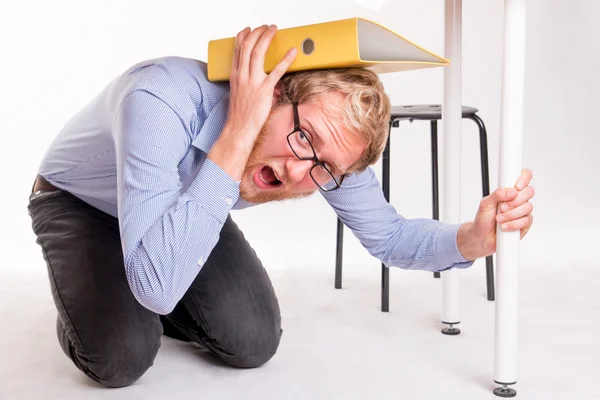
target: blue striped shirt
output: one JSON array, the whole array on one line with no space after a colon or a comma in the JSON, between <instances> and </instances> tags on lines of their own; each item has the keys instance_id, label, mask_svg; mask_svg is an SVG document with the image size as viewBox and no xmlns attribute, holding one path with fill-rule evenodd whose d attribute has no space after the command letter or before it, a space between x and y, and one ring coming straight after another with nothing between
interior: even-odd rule
<instances>
[{"instance_id":1,"label":"blue striped shirt","mask_svg":"<svg viewBox=\"0 0 600 400\"><path fill-rule=\"evenodd\" d=\"M225 125L229 102L229 84L207 81L205 62L178 57L165 57L142 62L129 68L111 82L103 91L66 123L47 151L38 172L57 187L71 193L96 208L118 218L127 280L134 296L145 307L159 314L169 313L192 283L219 239L220 231L231 209L253 206L239 197L239 184L206 156ZM458 224L451 225L428 219L404 219L386 200L371 168L363 172L350 175L337 191L322 194L369 252L389 266L433 271L468 267L473 264L462 257L456 243Z\"/></svg>"}]
</instances>

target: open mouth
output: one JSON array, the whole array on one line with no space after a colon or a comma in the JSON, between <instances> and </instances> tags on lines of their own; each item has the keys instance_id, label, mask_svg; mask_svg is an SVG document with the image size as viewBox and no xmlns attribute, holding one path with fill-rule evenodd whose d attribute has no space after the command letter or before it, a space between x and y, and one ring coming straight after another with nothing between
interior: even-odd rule
<instances>
[{"instance_id":1,"label":"open mouth","mask_svg":"<svg viewBox=\"0 0 600 400\"><path fill-rule=\"evenodd\" d=\"M273 188L280 186L282 183L278 178L275 172L270 166L264 166L256 172L254 176L254 181L256 185L260 188L266 189Z\"/></svg>"}]
</instances>

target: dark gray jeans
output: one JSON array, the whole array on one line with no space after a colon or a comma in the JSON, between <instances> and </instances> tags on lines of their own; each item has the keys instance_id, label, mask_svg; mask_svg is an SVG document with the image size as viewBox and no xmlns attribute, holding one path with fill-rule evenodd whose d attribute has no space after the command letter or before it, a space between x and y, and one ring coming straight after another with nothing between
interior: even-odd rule
<instances>
[{"instance_id":1,"label":"dark gray jeans","mask_svg":"<svg viewBox=\"0 0 600 400\"><path fill-rule=\"evenodd\" d=\"M90 206L68 192L57 190L31 194L28 207L33 229L47 265L52 295L58 312L57 325L58 340L63 350L79 369L92 379L106 386L119 387L130 385L143 375L152 364L160 346L162 334L183 340L198 343L228 365L243 368L257 367L268 361L276 353L282 333L279 305L269 278L259 259L235 223L229 217L223 227L219 241L205 264L189 289L172 312L165 316L154 313L140 305L133 296L126 280L117 219Z\"/></svg>"}]
</instances>

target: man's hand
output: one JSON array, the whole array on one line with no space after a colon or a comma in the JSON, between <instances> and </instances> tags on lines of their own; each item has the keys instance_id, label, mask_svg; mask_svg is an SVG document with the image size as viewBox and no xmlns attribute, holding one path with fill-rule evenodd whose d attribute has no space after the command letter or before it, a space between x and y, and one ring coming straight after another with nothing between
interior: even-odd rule
<instances>
[{"instance_id":1,"label":"man's hand","mask_svg":"<svg viewBox=\"0 0 600 400\"><path fill-rule=\"evenodd\" d=\"M530 170L524 169L513 188L499 188L495 191L481 200L474 222L465 223L460 227L457 240L459 250L465 259L472 260L493 254L496 250L496 224L500 224L502 231L520 231L521 240L527 234L533 222L533 207L530 201L534 195L534 190L529 184L534 176Z\"/></svg>"},{"instance_id":2,"label":"man's hand","mask_svg":"<svg viewBox=\"0 0 600 400\"><path fill-rule=\"evenodd\" d=\"M268 75L264 71L264 64L266 52L277 29L275 25L263 25L251 31L247 27L236 35L230 78L230 101L228 118L222 133L209 153L208 158L218 165L235 180L240 180L243 172L258 135L268 117L272 107L275 86L294 60L297 53L296 48L291 48L284 57Z\"/></svg>"}]
</instances>

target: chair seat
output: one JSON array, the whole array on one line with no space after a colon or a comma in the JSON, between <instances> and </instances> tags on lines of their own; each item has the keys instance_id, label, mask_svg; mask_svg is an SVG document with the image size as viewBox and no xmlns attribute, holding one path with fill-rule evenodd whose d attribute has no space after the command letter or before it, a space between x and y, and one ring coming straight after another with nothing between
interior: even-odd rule
<instances>
[{"instance_id":1,"label":"chair seat","mask_svg":"<svg viewBox=\"0 0 600 400\"><path fill-rule=\"evenodd\" d=\"M391 111L391 119L431 120L438 120L442 118L442 105L405 105L403 106L392 106ZM475 108L467 106L462 106L462 118L476 114L479 110Z\"/></svg>"}]
</instances>

